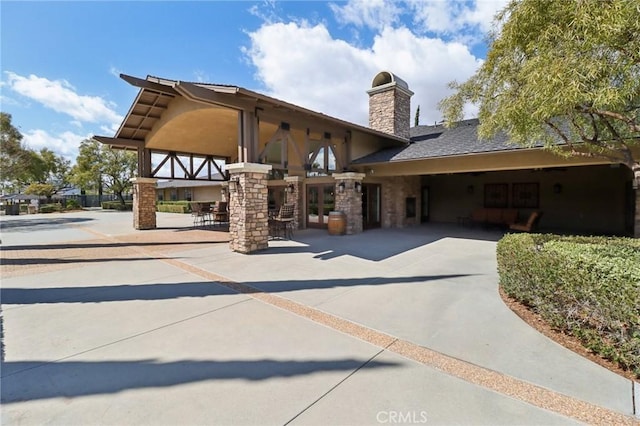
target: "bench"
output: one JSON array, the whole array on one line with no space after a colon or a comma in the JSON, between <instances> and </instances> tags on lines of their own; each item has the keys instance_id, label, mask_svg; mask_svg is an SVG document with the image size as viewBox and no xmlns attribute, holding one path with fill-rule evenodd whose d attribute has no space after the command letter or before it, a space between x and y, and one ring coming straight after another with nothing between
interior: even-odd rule
<instances>
[{"instance_id":1,"label":"bench","mask_svg":"<svg viewBox=\"0 0 640 426\"><path fill-rule=\"evenodd\" d=\"M518 209L500 208L477 208L471 214L471 224L479 224L486 226L491 225L508 227L517 222L518 214Z\"/></svg>"}]
</instances>

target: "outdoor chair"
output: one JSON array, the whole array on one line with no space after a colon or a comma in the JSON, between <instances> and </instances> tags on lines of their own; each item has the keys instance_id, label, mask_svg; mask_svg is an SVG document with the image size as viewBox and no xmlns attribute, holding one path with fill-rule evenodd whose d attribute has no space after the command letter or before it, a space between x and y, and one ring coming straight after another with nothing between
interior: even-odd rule
<instances>
[{"instance_id":1,"label":"outdoor chair","mask_svg":"<svg viewBox=\"0 0 640 426\"><path fill-rule=\"evenodd\" d=\"M536 229L543 212L538 211L533 211L529 216L529 217L525 223L515 223L510 225L508 229L523 232L531 232Z\"/></svg>"},{"instance_id":2,"label":"outdoor chair","mask_svg":"<svg viewBox=\"0 0 640 426\"><path fill-rule=\"evenodd\" d=\"M294 217L294 204L285 204L280 207L279 213L268 221L269 227L269 234L274 237L279 237L281 233L284 238L293 239Z\"/></svg>"},{"instance_id":3,"label":"outdoor chair","mask_svg":"<svg viewBox=\"0 0 640 426\"><path fill-rule=\"evenodd\" d=\"M193 220L193 227L195 228L201 226L203 227L212 222L212 218L210 205L208 203L192 202L191 204L191 208Z\"/></svg>"},{"instance_id":4,"label":"outdoor chair","mask_svg":"<svg viewBox=\"0 0 640 426\"><path fill-rule=\"evenodd\" d=\"M229 221L228 204L227 202L221 202L217 202L212 212L213 226L217 223L221 225Z\"/></svg>"}]
</instances>

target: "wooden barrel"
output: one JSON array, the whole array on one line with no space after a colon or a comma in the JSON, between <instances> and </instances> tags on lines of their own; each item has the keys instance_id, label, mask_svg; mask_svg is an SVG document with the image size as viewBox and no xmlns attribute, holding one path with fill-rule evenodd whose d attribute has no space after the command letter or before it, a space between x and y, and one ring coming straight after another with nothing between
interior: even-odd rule
<instances>
[{"instance_id":1,"label":"wooden barrel","mask_svg":"<svg viewBox=\"0 0 640 426\"><path fill-rule=\"evenodd\" d=\"M346 231L346 218L343 212L336 211L329 212L328 227L328 231L330 235L344 235Z\"/></svg>"}]
</instances>

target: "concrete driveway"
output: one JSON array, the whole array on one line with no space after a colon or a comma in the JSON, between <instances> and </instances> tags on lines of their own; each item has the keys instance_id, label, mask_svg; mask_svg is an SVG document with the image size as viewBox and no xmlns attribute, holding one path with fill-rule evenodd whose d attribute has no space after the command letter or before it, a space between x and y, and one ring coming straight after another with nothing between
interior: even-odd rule
<instances>
[{"instance_id":1,"label":"concrete driveway","mask_svg":"<svg viewBox=\"0 0 640 426\"><path fill-rule=\"evenodd\" d=\"M4 334L1 393L3 424L345 424L508 424L639 423L633 412L633 383L559 346L526 325L503 304L498 295L495 256L497 234L454 227L427 226L402 230L374 230L355 236L332 237L316 229L298 232L293 241L272 241L268 250L256 255L230 253L225 232L190 229L191 218L186 215L158 214L159 230L133 232L131 213L87 211L67 214L2 217L2 303Z\"/></svg>"}]
</instances>

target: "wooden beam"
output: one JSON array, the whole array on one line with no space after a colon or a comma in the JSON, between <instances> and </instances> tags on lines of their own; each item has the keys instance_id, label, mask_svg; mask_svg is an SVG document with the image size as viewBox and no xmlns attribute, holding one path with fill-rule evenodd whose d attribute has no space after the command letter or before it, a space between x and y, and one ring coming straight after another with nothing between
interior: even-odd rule
<instances>
[{"instance_id":1,"label":"wooden beam","mask_svg":"<svg viewBox=\"0 0 640 426\"><path fill-rule=\"evenodd\" d=\"M93 136L93 140L94 139L101 143L109 145L139 149L137 148L144 148L144 140L139 140L120 138L116 138L101 136Z\"/></svg>"},{"instance_id":2,"label":"wooden beam","mask_svg":"<svg viewBox=\"0 0 640 426\"><path fill-rule=\"evenodd\" d=\"M178 92L170 86L164 85L159 83L153 82L124 74L120 74L120 78L122 79L131 85L142 89L146 89L161 93L177 96Z\"/></svg>"},{"instance_id":3,"label":"wooden beam","mask_svg":"<svg viewBox=\"0 0 640 426\"><path fill-rule=\"evenodd\" d=\"M240 110L253 111L256 105L256 100L244 100L238 97L234 94L216 92L214 89L208 89L192 83L180 82L175 86L177 91L185 97L192 100L210 104L214 104L233 109Z\"/></svg>"}]
</instances>

